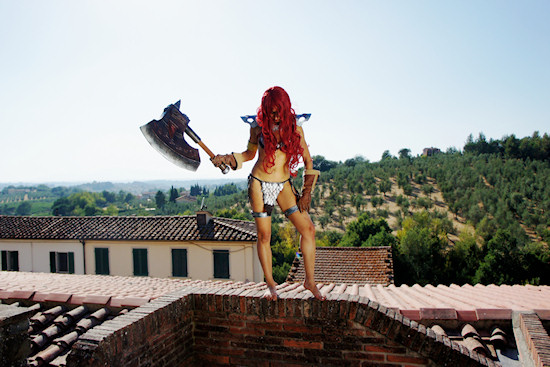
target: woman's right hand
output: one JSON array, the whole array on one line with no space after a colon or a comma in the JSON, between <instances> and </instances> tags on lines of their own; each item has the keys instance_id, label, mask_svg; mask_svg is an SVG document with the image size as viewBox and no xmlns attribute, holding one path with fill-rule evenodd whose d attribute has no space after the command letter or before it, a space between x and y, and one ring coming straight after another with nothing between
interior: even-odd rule
<instances>
[{"instance_id":1,"label":"woman's right hand","mask_svg":"<svg viewBox=\"0 0 550 367\"><path fill-rule=\"evenodd\" d=\"M225 155L216 155L215 157L211 158L212 163L218 168L223 165L227 165L233 169L235 169L237 165L237 163L233 154L227 154Z\"/></svg>"}]
</instances>

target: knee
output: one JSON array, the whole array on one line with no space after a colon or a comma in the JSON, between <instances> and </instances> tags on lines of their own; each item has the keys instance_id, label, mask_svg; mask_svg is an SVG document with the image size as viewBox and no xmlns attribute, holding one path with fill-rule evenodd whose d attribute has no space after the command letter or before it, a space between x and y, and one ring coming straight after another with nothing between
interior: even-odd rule
<instances>
[{"instance_id":1,"label":"knee","mask_svg":"<svg viewBox=\"0 0 550 367\"><path fill-rule=\"evenodd\" d=\"M301 234L303 237L310 238L315 238L315 228L313 223L311 221L309 224L305 226Z\"/></svg>"},{"instance_id":2,"label":"knee","mask_svg":"<svg viewBox=\"0 0 550 367\"><path fill-rule=\"evenodd\" d=\"M271 232L269 231L258 231L257 235L258 237L258 245L270 245L271 236Z\"/></svg>"}]
</instances>

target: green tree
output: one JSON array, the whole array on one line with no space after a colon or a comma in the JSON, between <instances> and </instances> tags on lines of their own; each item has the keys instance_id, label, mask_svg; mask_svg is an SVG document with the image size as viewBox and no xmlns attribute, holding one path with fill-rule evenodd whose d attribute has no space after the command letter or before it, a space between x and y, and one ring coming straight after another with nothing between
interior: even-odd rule
<instances>
[{"instance_id":1,"label":"green tree","mask_svg":"<svg viewBox=\"0 0 550 367\"><path fill-rule=\"evenodd\" d=\"M20 216L26 216L30 214L31 214L32 208L32 207L31 203L27 201L22 201L17 207L15 213Z\"/></svg>"},{"instance_id":2,"label":"green tree","mask_svg":"<svg viewBox=\"0 0 550 367\"><path fill-rule=\"evenodd\" d=\"M359 219L353 221L347 226L346 231L340 243L340 246L347 247L374 246L388 246L392 244L393 238L388 223L382 218L374 219L370 217L368 213L363 213L357 218ZM370 239L377 235L377 237Z\"/></svg>"},{"instance_id":3,"label":"green tree","mask_svg":"<svg viewBox=\"0 0 550 367\"><path fill-rule=\"evenodd\" d=\"M165 194L162 191L158 190L155 196L155 201L157 208L161 209L164 208L164 207L166 203L166 198Z\"/></svg>"},{"instance_id":4,"label":"green tree","mask_svg":"<svg viewBox=\"0 0 550 367\"><path fill-rule=\"evenodd\" d=\"M391 189L392 185L390 180L384 179L385 180L381 180L379 184L379 188L380 192L382 192L385 198L387 192L391 191Z\"/></svg>"},{"instance_id":5,"label":"green tree","mask_svg":"<svg viewBox=\"0 0 550 367\"><path fill-rule=\"evenodd\" d=\"M420 211L422 212L414 213L412 217L407 217L403 222L403 228L397 234L398 242L394 249L394 258L395 264L396 282L402 284L402 283L411 285L417 283L421 285L430 284L437 284L444 280L444 264L445 264L443 252L447 245L447 233L452 232L452 223L446 219L437 218L435 215L426 211Z\"/></svg>"},{"instance_id":6,"label":"green tree","mask_svg":"<svg viewBox=\"0 0 550 367\"><path fill-rule=\"evenodd\" d=\"M386 160L394 158L393 157L390 153L390 151L389 150L385 150L382 155L381 161L382 159L382 161Z\"/></svg>"},{"instance_id":7,"label":"green tree","mask_svg":"<svg viewBox=\"0 0 550 367\"><path fill-rule=\"evenodd\" d=\"M486 245L486 254L476 272L474 279L474 283L491 284L520 284L524 282L529 278L525 271L522 262L522 255L519 249L520 244L515 236L512 236L508 230L498 229L495 235Z\"/></svg>"},{"instance_id":8,"label":"green tree","mask_svg":"<svg viewBox=\"0 0 550 367\"><path fill-rule=\"evenodd\" d=\"M179 197L179 195L178 190L171 186L169 193L169 202L175 203L177 198Z\"/></svg>"},{"instance_id":9,"label":"green tree","mask_svg":"<svg viewBox=\"0 0 550 367\"><path fill-rule=\"evenodd\" d=\"M449 249L446 254L446 269L444 282L448 284L453 283L461 285L466 283L473 284L476 271L477 270L482 259L482 253L481 249L477 243L474 235L468 232L462 232L454 246Z\"/></svg>"},{"instance_id":10,"label":"green tree","mask_svg":"<svg viewBox=\"0 0 550 367\"><path fill-rule=\"evenodd\" d=\"M411 159L410 152L411 152L410 149L406 148L402 148L398 153L399 153L399 159L406 160L408 160L407 161Z\"/></svg>"}]
</instances>

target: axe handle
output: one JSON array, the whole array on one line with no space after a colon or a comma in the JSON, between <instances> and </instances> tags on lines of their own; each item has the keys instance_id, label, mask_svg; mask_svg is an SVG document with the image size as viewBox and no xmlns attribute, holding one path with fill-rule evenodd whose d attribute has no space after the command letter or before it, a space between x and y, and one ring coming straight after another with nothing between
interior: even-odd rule
<instances>
[{"instance_id":1,"label":"axe handle","mask_svg":"<svg viewBox=\"0 0 550 367\"><path fill-rule=\"evenodd\" d=\"M214 158L215 154L205 145L197 134L188 126L187 125L185 132L194 141L208 154L210 158ZM223 163L220 167L220 168L224 174L228 173L229 171L229 167Z\"/></svg>"}]
</instances>

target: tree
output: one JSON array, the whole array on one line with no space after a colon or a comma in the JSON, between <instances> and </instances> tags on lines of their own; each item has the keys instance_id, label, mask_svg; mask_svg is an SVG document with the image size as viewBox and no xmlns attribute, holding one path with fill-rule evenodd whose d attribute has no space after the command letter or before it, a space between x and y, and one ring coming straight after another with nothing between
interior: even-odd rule
<instances>
[{"instance_id":1,"label":"tree","mask_svg":"<svg viewBox=\"0 0 550 367\"><path fill-rule=\"evenodd\" d=\"M399 153L399 159L405 160L409 160L411 159L410 152L411 152L410 149L406 148L402 148L398 153Z\"/></svg>"},{"instance_id":2,"label":"tree","mask_svg":"<svg viewBox=\"0 0 550 367\"><path fill-rule=\"evenodd\" d=\"M114 203L116 200L116 195L113 193L105 190L102 192L102 196L105 198L106 202L110 203Z\"/></svg>"},{"instance_id":3,"label":"tree","mask_svg":"<svg viewBox=\"0 0 550 367\"><path fill-rule=\"evenodd\" d=\"M429 197L431 197L431 195L434 191L434 187L432 185L428 184L424 184L422 187L422 190L425 195Z\"/></svg>"},{"instance_id":4,"label":"tree","mask_svg":"<svg viewBox=\"0 0 550 367\"><path fill-rule=\"evenodd\" d=\"M155 200L157 208L161 209L164 208L164 207L166 203L166 198L165 194L162 191L158 190L155 196Z\"/></svg>"},{"instance_id":5,"label":"tree","mask_svg":"<svg viewBox=\"0 0 550 367\"><path fill-rule=\"evenodd\" d=\"M385 150L382 155L381 161L382 159L382 161L387 160L392 158L394 157L390 154L389 150Z\"/></svg>"},{"instance_id":6,"label":"tree","mask_svg":"<svg viewBox=\"0 0 550 367\"><path fill-rule=\"evenodd\" d=\"M403 228L397 234L398 242L394 249L395 272L397 283L411 285L417 283L421 285L430 284L438 284L445 278L444 259L443 251L447 244L447 233L452 231L452 223L447 219L441 219L434 216L436 215L425 211L421 211L407 218L403 222Z\"/></svg>"},{"instance_id":7,"label":"tree","mask_svg":"<svg viewBox=\"0 0 550 367\"><path fill-rule=\"evenodd\" d=\"M382 192L384 196L386 196L386 192L392 191L391 190L392 185L390 180L386 179L383 180L381 180L379 184L379 188L380 192Z\"/></svg>"},{"instance_id":8,"label":"tree","mask_svg":"<svg viewBox=\"0 0 550 367\"><path fill-rule=\"evenodd\" d=\"M30 214L31 214L32 208L32 207L31 203L27 201L23 201L18 205L15 213L17 214L15 215L26 216Z\"/></svg>"},{"instance_id":9,"label":"tree","mask_svg":"<svg viewBox=\"0 0 550 367\"><path fill-rule=\"evenodd\" d=\"M403 191L406 196L411 196L413 191L413 190L412 186L408 183L403 186Z\"/></svg>"},{"instance_id":10,"label":"tree","mask_svg":"<svg viewBox=\"0 0 550 367\"><path fill-rule=\"evenodd\" d=\"M519 250L520 244L515 236L512 236L508 230L498 229L495 235L486 245L486 253L480 265L475 274L474 283L491 284L516 284L525 282L530 277L526 274L522 264L522 255Z\"/></svg>"},{"instance_id":11,"label":"tree","mask_svg":"<svg viewBox=\"0 0 550 367\"><path fill-rule=\"evenodd\" d=\"M177 198L179 197L179 195L178 190L171 186L169 193L169 202L175 203Z\"/></svg>"},{"instance_id":12,"label":"tree","mask_svg":"<svg viewBox=\"0 0 550 367\"><path fill-rule=\"evenodd\" d=\"M357 218L359 219L353 221L347 226L346 231L339 246L348 247L373 246L386 246L391 245L394 238L391 234L391 230L387 222L381 218L376 219L370 218L369 213L363 213ZM379 234L384 231L386 233Z\"/></svg>"},{"instance_id":13,"label":"tree","mask_svg":"<svg viewBox=\"0 0 550 367\"><path fill-rule=\"evenodd\" d=\"M481 249L476 242L476 239L474 235L468 232L462 232L459 237L459 239L454 246L450 248L446 255L446 279L444 279L444 283L448 284L452 283L459 284L474 284L474 277L482 258L482 253Z\"/></svg>"},{"instance_id":14,"label":"tree","mask_svg":"<svg viewBox=\"0 0 550 367\"><path fill-rule=\"evenodd\" d=\"M371 198L371 203L375 209L378 206L382 205L384 201L382 197L378 196L375 196Z\"/></svg>"}]
</instances>

